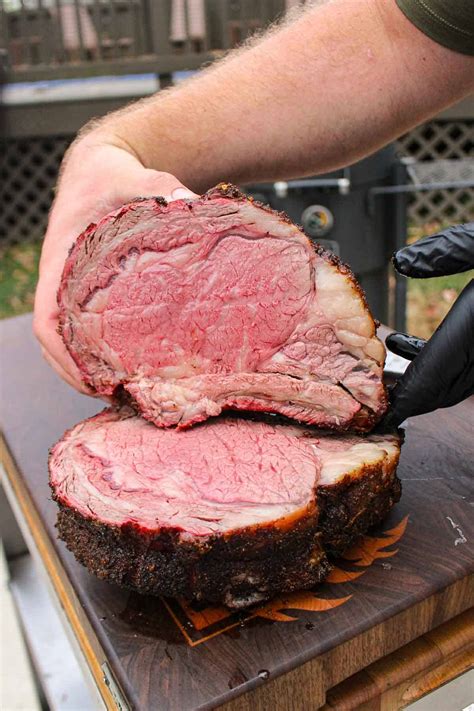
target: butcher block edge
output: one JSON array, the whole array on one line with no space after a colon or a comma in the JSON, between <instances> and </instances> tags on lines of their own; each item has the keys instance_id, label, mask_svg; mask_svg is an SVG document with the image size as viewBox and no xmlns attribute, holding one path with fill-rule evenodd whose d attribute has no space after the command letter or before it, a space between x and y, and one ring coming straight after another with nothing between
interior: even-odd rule
<instances>
[{"instance_id":1,"label":"butcher block edge","mask_svg":"<svg viewBox=\"0 0 474 711\"><path fill-rule=\"evenodd\" d=\"M473 575L459 580L421 602L309 661L268 681L253 679L243 688L230 690L201 709L218 707L227 711L263 711L269 708L284 711L289 708L306 708L309 698L313 707L321 707L328 701L327 709L331 708L331 695L326 699L329 690L368 666L432 630L435 618L438 625L452 619L472 606ZM58 599L65 613L107 708L116 709L119 705L110 688L110 682L104 678L103 664L107 663L114 674L117 689L126 701L127 678L121 679L120 669L115 670L83 609L57 555L2 435L0 439L0 456L10 484ZM457 675L447 673L441 683ZM362 698L356 697L354 702L359 704ZM456 669L462 670L462 661ZM355 707L343 705L348 709Z\"/></svg>"},{"instance_id":2,"label":"butcher block edge","mask_svg":"<svg viewBox=\"0 0 474 711\"><path fill-rule=\"evenodd\" d=\"M373 711L385 709L401 709L466 672L472 667L474 656L474 610L471 609L448 621L384 658L380 659L328 691L325 704L320 711L355 709L359 711Z\"/></svg>"}]
</instances>

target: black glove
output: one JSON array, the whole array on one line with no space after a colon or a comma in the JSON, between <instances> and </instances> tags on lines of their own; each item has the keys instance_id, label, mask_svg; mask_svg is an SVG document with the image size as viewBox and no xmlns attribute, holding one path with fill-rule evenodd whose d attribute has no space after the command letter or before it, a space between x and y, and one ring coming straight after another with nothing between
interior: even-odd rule
<instances>
[{"instance_id":1,"label":"black glove","mask_svg":"<svg viewBox=\"0 0 474 711\"><path fill-rule=\"evenodd\" d=\"M462 292L448 314L428 342L399 332L387 337L386 344L389 349L400 356L413 360L392 390L389 410L384 420L384 426L397 426L408 417L427 413L441 407L449 407L463 400L474 393L474 280L471 281ZM424 278L453 274L474 268L474 222L448 228L440 233L423 239L394 253L393 262L398 272L406 276Z\"/></svg>"}]
</instances>

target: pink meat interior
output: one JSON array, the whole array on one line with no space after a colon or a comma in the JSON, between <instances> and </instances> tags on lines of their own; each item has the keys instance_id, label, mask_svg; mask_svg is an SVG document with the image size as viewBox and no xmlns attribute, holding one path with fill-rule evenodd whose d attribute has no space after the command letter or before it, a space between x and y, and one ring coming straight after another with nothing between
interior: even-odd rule
<instances>
[{"instance_id":1,"label":"pink meat interior","mask_svg":"<svg viewBox=\"0 0 474 711\"><path fill-rule=\"evenodd\" d=\"M399 454L398 438L315 435L298 426L278 425L235 418L224 418L204 424L190 430L160 429L127 411L109 410L76 426L53 449L50 462L51 484L58 499L87 517L116 525L133 524L148 530L176 529L186 536L200 536L241 529L245 527L294 519L314 510L317 485L332 485L344 476L358 476L372 463L378 464Z\"/></svg>"},{"instance_id":2,"label":"pink meat interior","mask_svg":"<svg viewBox=\"0 0 474 711\"><path fill-rule=\"evenodd\" d=\"M316 253L300 230L286 220L244 198L230 199L217 194L191 202L179 201L165 205L152 199L131 203L89 228L78 240L67 261L59 294L63 339L87 381L99 394L112 395L120 385L132 396L144 416L161 426L192 424L229 408L272 411L323 427L369 429L385 410L386 400L382 379L384 348L376 336L374 322L358 286L348 270L323 252Z\"/></svg>"},{"instance_id":3,"label":"pink meat interior","mask_svg":"<svg viewBox=\"0 0 474 711\"><path fill-rule=\"evenodd\" d=\"M159 429L139 418L117 419L112 415L106 420L100 417L78 426L57 446L53 455L52 482L60 499L86 516L113 524L136 523L146 529L176 528L192 535L205 535L213 532L243 527L294 515L309 505L313 498L318 462L303 442L294 442L282 432L275 432L269 425L232 422L200 427L185 432ZM62 459L65 472L53 466ZM291 446L291 458L287 457Z\"/></svg>"},{"instance_id":4,"label":"pink meat interior","mask_svg":"<svg viewBox=\"0 0 474 711\"><path fill-rule=\"evenodd\" d=\"M305 312L310 294L310 266L301 247L270 238L253 242L236 234L230 234L207 250L206 260L191 254L149 252L128 257L110 285L96 294L86 306L87 314L98 314L103 341L115 352L128 376L139 372L148 377L191 376L197 373L213 373L252 372L271 357L282 343L286 341Z\"/></svg>"}]
</instances>

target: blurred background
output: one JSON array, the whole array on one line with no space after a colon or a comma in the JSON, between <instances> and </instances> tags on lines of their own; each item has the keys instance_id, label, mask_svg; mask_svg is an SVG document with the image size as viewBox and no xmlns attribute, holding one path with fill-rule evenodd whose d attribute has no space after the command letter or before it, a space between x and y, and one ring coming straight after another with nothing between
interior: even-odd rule
<instances>
[{"instance_id":1,"label":"blurred background","mask_svg":"<svg viewBox=\"0 0 474 711\"><path fill-rule=\"evenodd\" d=\"M60 161L76 132L86 121L178 82L274 21L293 6L303 4L297 0L3 0L0 19L0 60L2 69L1 118L2 154L0 192L0 318L13 316L32 309L40 250ZM350 264L364 286L377 319L428 338L472 273L406 284L405 280L397 280L390 267L390 254L399 246L450 223L474 220L474 99L469 99L402 137L389 148L343 171L287 183L244 186L248 192L290 214L314 240L320 241Z\"/></svg>"}]
</instances>

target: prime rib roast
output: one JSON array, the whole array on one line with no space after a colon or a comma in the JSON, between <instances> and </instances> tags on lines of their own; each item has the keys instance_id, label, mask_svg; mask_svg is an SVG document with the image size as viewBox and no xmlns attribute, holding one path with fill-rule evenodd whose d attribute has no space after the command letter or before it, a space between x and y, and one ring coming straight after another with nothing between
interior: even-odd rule
<instances>
[{"instance_id":1,"label":"prime rib roast","mask_svg":"<svg viewBox=\"0 0 474 711\"><path fill-rule=\"evenodd\" d=\"M321 248L314 248L304 234L283 215L250 200L232 186L221 185L197 199L168 202L160 198L137 199L88 227L73 246L65 265L58 298L62 336L86 383L98 394L111 399L115 406L71 429L53 449L50 458L50 484L60 508L57 530L79 561L98 576L144 593L184 596L240 609L265 600L275 594L311 587L325 578L334 557L385 516L401 494L396 472L400 449L398 434L367 434L384 414L387 403L382 377L385 352L361 289L349 269Z\"/></svg>"},{"instance_id":2,"label":"prime rib roast","mask_svg":"<svg viewBox=\"0 0 474 711\"><path fill-rule=\"evenodd\" d=\"M398 435L366 435L326 433L273 416L224 416L185 430L156 428L128 407L106 410L70 430L52 450L50 458L50 480L54 498L59 505L58 531L70 550L93 574L143 593L191 597L239 609L266 600L277 593L312 587L329 572L331 555L341 552L372 525L380 521L400 496L400 484L395 472L401 447Z\"/></svg>"},{"instance_id":3,"label":"prime rib roast","mask_svg":"<svg viewBox=\"0 0 474 711\"><path fill-rule=\"evenodd\" d=\"M98 394L132 402L145 417L159 426L188 426L229 409L273 412L310 424L339 431L370 431L386 410L386 396L382 376L385 349L375 334L375 325L362 292L350 270L322 248L314 248L306 236L287 217L249 199L232 186L220 185L196 200L179 200L168 203L161 198L137 199L88 227L76 242L67 260L58 297L62 335L85 380Z\"/></svg>"}]
</instances>

